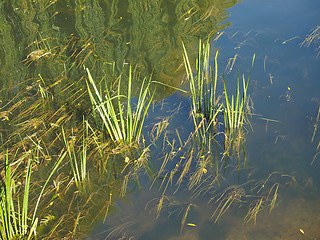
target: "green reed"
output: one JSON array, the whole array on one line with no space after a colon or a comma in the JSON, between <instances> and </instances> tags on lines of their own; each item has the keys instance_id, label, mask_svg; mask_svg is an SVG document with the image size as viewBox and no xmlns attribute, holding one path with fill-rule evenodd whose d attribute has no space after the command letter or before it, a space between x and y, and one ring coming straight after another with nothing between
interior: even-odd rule
<instances>
[{"instance_id":1,"label":"green reed","mask_svg":"<svg viewBox=\"0 0 320 240\"><path fill-rule=\"evenodd\" d=\"M214 142L218 115L219 116L223 114L224 107L220 100L221 96L217 95L218 71L218 57L219 51L216 50L213 67L210 66L210 45L209 40L205 43L199 42L198 57L196 61L196 67L195 74L191 64L185 47L183 43L184 57L184 62L187 75L189 82L192 104L192 115L195 127L195 137L197 138L198 144L201 148L205 147L210 153L212 146L212 139Z\"/></svg>"},{"instance_id":2,"label":"green reed","mask_svg":"<svg viewBox=\"0 0 320 240\"><path fill-rule=\"evenodd\" d=\"M4 171L5 179L1 190L0 205L1 203L0 214L0 235L3 240L7 239L11 239L24 237L26 239L31 239L35 232L38 223L38 219L30 220L28 217L28 206L29 200L30 180L32 169L32 158L29 158L27 163L22 201L21 200L18 192L19 190L19 181L14 177L15 173L15 169L13 171L9 162L9 155L8 150L5 157L5 162Z\"/></svg>"},{"instance_id":3,"label":"green reed","mask_svg":"<svg viewBox=\"0 0 320 240\"><path fill-rule=\"evenodd\" d=\"M105 97L103 97L101 91L99 91L88 69L87 70L89 81L94 90L92 91L88 82L87 83L88 92L93 106L95 117L99 116L103 123L103 126L112 140L116 142L123 142L128 144L134 142L139 142L142 134L142 129L147 112L153 98L155 92L151 95L149 90L150 82L145 79L143 81L138 98L137 104L133 107L131 85L133 80L131 67L130 65L127 96L121 95L120 91L121 89L121 75L119 78L117 94L116 96L111 96L109 87L105 83ZM126 99L126 106L122 106L122 99Z\"/></svg>"},{"instance_id":4,"label":"green reed","mask_svg":"<svg viewBox=\"0 0 320 240\"><path fill-rule=\"evenodd\" d=\"M64 142L70 161L70 163L74 178L74 180L78 188L82 190L86 190L84 184L86 179L87 173L87 152L88 130L88 125L84 119L83 121L83 127L84 129L82 135L82 141L79 152L78 150L77 152L76 137L73 133L73 128L72 131L72 136L69 136L70 139L68 141L63 127L62 128L62 134Z\"/></svg>"},{"instance_id":5,"label":"green reed","mask_svg":"<svg viewBox=\"0 0 320 240\"><path fill-rule=\"evenodd\" d=\"M4 182L2 183L0 195L0 235L2 240L11 239L33 239L36 235L38 223L37 211L40 200L49 181L56 170L64 158L65 154L60 157L51 171L46 181L37 197L37 199L31 218L29 211L30 205L29 201L31 182L31 175L39 150L39 146L35 146L35 147L21 156L18 160L10 162L9 159L9 152L7 151L5 157L4 175L5 177ZM18 172L18 166L22 165L25 160L27 160L26 169L24 172ZM17 153L16 151L13 156L13 161L17 154ZM25 180L20 179L25 174Z\"/></svg>"},{"instance_id":6,"label":"green reed","mask_svg":"<svg viewBox=\"0 0 320 240\"><path fill-rule=\"evenodd\" d=\"M196 63L196 68L194 72L190 63L185 46L183 44L184 56L184 62L188 80L189 80L192 103L192 115L194 120L196 136L198 137L199 143L208 148L210 152L212 148L212 140L214 140L218 134L216 131L219 123L219 116L224 115L224 131L225 145L224 150L226 155L228 156L230 151L235 152L239 157L240 147L244 147L242 145L244 137L243 131L243 127L247 122L247 116L250 112L249 103L249 97L247 92L255 57L255 54L253 57L250 73L247 81L243 75L242 80L242 92L240 88L240 78L238 73L236 95L231 95L231 100L229 97L225 77L223 74L224 99L222 99L222 94L217 94L218 72L218 65L217 61L219 52L216 50L213 67L210 66L210 45L209 41L203 44L200 40L199 42L198 57ZM212 134L208 134L211 130Z\"/></svg>"},{"instance_id":7,"label":"green reed","mask_svg":"<svg viewBox=\"0 0 320 240\"><path fill-rule=\"evenodd\" d=\"M230 155L236 154L238 161L237 169L240 175L240 151L242 151L245 157L245 165L247 161L245 149L243 144L245 139L244 130L245 125L249 124L248 117L250 111L248 89L249 81L251 76L255 55L253 57L250 73L247 79L243 76L241 81L238 73L236 89L236 95L230 94L230 90L227 87L225 75L219 78L218 71L218 51L215 52L213 67L210 66L210 44L207 40L203 45L200 40L199 44L198 57L196 61L195 70L191 66L185 46L183 44L185 67L190 86L192 115L195 128L192 138L189 159L184 165L181 176L185 175L191 163L191 159L196 162L196 170L190 174L188 185L190 190L194 191L194 197L207 191L205 189L207 179L211 179L215 183L210 185L220 188L221 173L219 172L223 169L225 174L226 169L229 165L228 160ZM231 206L240 201L243 196L242 190L234 187L223 193L216 202L218 206L212 216L217 221ZM218 93L217 89L218 83L221 78L223 82L223 93ZM211 176L207 173L210 168L215 173Z\"/></svg>"},{"instance_id":8,"label":"green reed","mask_svg":"<svg viewBox=\"0 0 320 240\"><path fill-rule=\"evenodd\" d=\"M141 144L114 144L110 139L106 139L103 131L94 124L90 125L88 121L72 121L77 116L64 105L57 110L47 107L56 99L43 96L40 89L35 97L21 95L17 104L13 102L9 109L13 116L4 113L2 117L16 127L9 136L4 136L5 146L8 147L12 177L15 181L15 188L19 190L11 196L15 212L22 208L24 191L25 174L16 176L21 169L25 170L24 162L19 165L19 169L14 172L12 170L17 168L17 163L22 162L20 155L26 152L38 150L30 157L33 167L31 179L30 193L25 193L29 200L26 214L22 215L16 212L14 218L9 216L5 219L16 219L18 226L23 226L22 221L18 222L18 216L27 216L27 235L31 230L33 219L38 222L30 235L33 240L35 231L40 239L59 239L63 236L72 235L72 239L89 229L89 224L85 225L84 221L91 221L99 222L103 215L104 220L112 207L113 199L124 197L126 193L139 186L138 178L144 167L148 176L153 176L152 170L148 165L149 150ZM0 195L3 200L11 197L6 194L4 186L0 186ZM73 100L79 98L79 91L67 97ZM5 179L4 169L0 165L0 174ZM16 150L19 158L11 157ZM40 176L41 188L38 183L34 184ZM2 232L9 228L0 226ZM130 105L133 110L137 101ZM59 167L59 174L53 174ZM55 157L59 151L61 158ZM125 107L122 115L126 116ZM18 232L19 236L28 238ZM4 239L5 231L0 239ZM88 172L92 173L89 180ZM68 86L68 92L73 89ZM2 151L0 157L5 156ZM48 173L43 176L43 171ZM52 169L52 163L56 165ZM75 101L73 106L79 101ZM132 114L137 112L132 110ZM70 203L70 194L72 199Z\"/></svg>"},{"instance_id":9,"label":"green reed","mask_svg":"<svg viewBox=\"0 0 320 240\"><path fill-rule=\"evenodd\" d=\"M184 62L188 80L189 80L191 96L192 100L192 112L194 117L196 118L200 116L205 117L209 122L210 126L214 120L221 109L221 106L219 106L219 99L216 94L217 83L218 79L218 67L217 60L219 51L216 51L214 65L212 70L210 63L210 45L209 40L204 44L202 44L200 39L199 44L198 58L196 62L196 74L194 74L189 59L189 58L185 47L183 43L184 57Z\"/></svg>"},{"instance_id":10,"label":"green reed","mask_svg":"<svg viewBox=\"0 0 320 240\"><path fill-rule=\"evenodd\" d=\"M254 62L255 58L254 54L252 61L251 69L247 81L243 74L242 79L242 84L243 92L240 91L240 78L238 73L237 77L237 81L236 96L231 95L231 102L228 96L228 92L227 89L225 76L223 76L224 90L225 101L224 110L224 115L225 137L225 145L226 149L230 149L233 145L234 146L233 150L239 155L239 148L242 143L243 139L243 127L247 121L247 115L250 114L249 99L247 92L249 82L251 75Z\"/></svg>"},{"instance_id":11,"label":"green reed","mask_svg":"<svg viewBox=\"0 0 320 240\"><path fill-rule=\"evenodd\" d=\"M224 107L220 100L221 96L217 95L218 71L218 57L219 51L215 51L214 63L212 68L210 65L210 57L211 53L209 40L205 43L199 42L198 57L196 61L196 67L195 74L189 60L189 58L185 47L183 43L184 57L184 62L191 93L192 105L192 115L195 127L192 146L198 148L197 155L193 157L200 160L197 163L197 170L193 173L189 183L189 189L193 188L201 181L202 177L206 172L209 165L212 164L208 162L214 161L216 176L218 172L219 165L217 157L217 145L220 145L216 139L217 135L216 131L218 124L217 117L223 114Z\"/></svg>"}]
</instances>

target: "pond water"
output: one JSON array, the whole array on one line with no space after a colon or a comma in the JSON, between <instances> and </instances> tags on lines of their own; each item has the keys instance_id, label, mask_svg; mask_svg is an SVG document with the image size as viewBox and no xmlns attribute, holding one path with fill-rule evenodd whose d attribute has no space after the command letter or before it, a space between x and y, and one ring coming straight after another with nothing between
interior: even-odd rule
<instances>
[{"instance_id":1,"label":"pond water","mask_svg":"<svg viewBox=\"0 0 320 240\"><path fill-rule=\"evenodd\" d=\"M65 206L44 204L43 211L49 211L50 215L69 216L73 214L83 222L57 234L62 239L67 232L80 232L78 239L191 239L243 240L254 239L320 239L320 156L318 146L320 139L319 124L317 116L320 105L320 28L317 36L308 46L302 42L320 25L320 0L217 1L213 4L208 1L124 1L40 1L36 3L25 0L20 2L14 1L1 2L1 64L0 87L9 91L1 91L1 104L16 98L18 92L27 88L30 99L35 96L42 83L50 87L47 94L75 111L76 115L87 111L90 99L84 91L86 74L83 65L89 68L95 80L105 77L110 84L121 73L127 74L127 67L130 63L143 77L152 75L154 80L174 87L168 87L159 84L143 130L146 144L150 146L150 163L155 172L159 172L165 159L169 159L160 177L153 182L143 171L139 171L139 188L134 181L128 184L129 192L122 197L122 181L102 184L107 178L93 176L91 169L92 189L99 177L99 197L86 211L81 208L81 204L87 205L92 196L80 201L74 209L67 205L75 199L74 195L64 197ZM188 90L183 62L182 40L190 56L190 61L195 62L199 38L211 40L212 50L218 50L219 81L218 92L223 93L222 76L223 72L231 92L235 89L238 72L248 77L254 53L255 57L248 92L252 100L252 114L245 138L244 149L239 159L233 158L226 162L224 174L219 175L219 182L213 167L204 171L200 183L192 188L186 179L179 184L180 168L191 155L198 157L189 136L195 131L191 116L191 102L189 94L175 89L180 88ZM168 123L165 134L153 142L154 127L161 123ZM94 217L104 211L107 201L111 206L107 218ZM110 188L115 188L113 203L108 202ZM140 82L133 82L133 92L138 95ZM3 117L0 129L11 129ZM198 164L191 162L190 171L196 171ZM0 113L4 113L8 104L0 105ZM266 202L270 204L276 196L275 206L270 207ZM1 135L6 136L7 131L1 130ZM57 109L58 104L51 107Z\"/></svg>"},{"instance_id":2,"label":"pond water","mask_svg":"<svg viewBox=\"0 0 320 240\"><path fill-rule=\"evenodd\" d=\"M257 54L250 85L250 92L254 105L254 115L251 120L252 130L247 137L246 149L250 164L258 178L266 177L270 174L294 177L294 181L288 181L280 192L277 206L271 213L262 210L257 217L256 224L250 223L245 224L243 220L245 213L241 208L235 208L226 213L217 224L211 217L215 207L208 205L208 197L192 198L190 192L175 193L170 201L176 206L169 206L158 219L154 218L154 202L160 195L159 191L149 191L149 184L140 192L129 196L129 204L118 203L116 207L119 212L97 227L91 239L116 239L122 237L136 239L320 239L319 159L312 160L317 153L317 141L311 142L315 122L319 105L320 71L318 53L319 43L308 47L300 46L306 36L320 23L320 1L256 1L246 0L229 9L231 26L225 29L222 36L215 42L215 47L220 49L219 66L225 67L232 57L238 56L232 69L226 67L227 79L235 79L238 69L249 72L253 53ZM172 132L177 127L182 133L188 121L188 104L180 93L163 100L169 105L182 102L181 113L175 114L172 126ZM181 223L185 212L190 203L192 206L186 222L193 223L188 225L181 231Z\"/></svg>"}]
</instances>

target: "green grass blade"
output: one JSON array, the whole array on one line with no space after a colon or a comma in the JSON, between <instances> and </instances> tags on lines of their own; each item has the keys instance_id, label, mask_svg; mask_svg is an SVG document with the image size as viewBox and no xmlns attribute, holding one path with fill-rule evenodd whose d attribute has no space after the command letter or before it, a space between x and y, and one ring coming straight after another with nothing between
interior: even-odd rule
<instances>
[{"instance_id":1,"label":"green grass blade","mask_svg":"<svg viewBox=\"0 0 320 240\"><path fill-rule=\"evenodd\" d=\"M192 100L193 110L195 114L197 112L197 108L196 101L197 103L196 96L196 90L195 83L191 66L189 60L187 52L183 42L182 43L184 55L184 63L187 74L188 80L189 78L190 89Z\"/></svg>"},{"instance_id":2,"label":"green grass blade","mask_svg":"<svg viewBox=\"0 0 320 240\"><path fill-rule=\"evenodd\" d=\"M123 139L126 139L127 135L125 128L125 119L123 111L121 104L120 98L121 94L120 90L121 86L121 74L119 78L118 89L118 94L117 98L118 102L119 118L119 119L121 126Z\"/></svg>"},{"instance_id":3,"label":"green grass blade","mask_svg":"<svg viewBox=\"0 0 320 240\"><path fill-rule=\"evenodd\" d=\"M23 200L22 217L22 224L23 232L21 233L25 234L27 233L28 219L28 202L29 194L30 182L31 172L32 168L31 159L29 159L27 167L27 171L25 183L24 195Z\"/></svg>"},{"instance_id":4,"label":"green grass blade","mask_svg":"<svg viewBox=\"0 0 320 240\"><path fill-rule=\"evenodd\" d=\"M106 127L108 133L112 140L115 140L115 137L111 130L110 125L111 127L111 122L107 115L105 115L105 113L106 111L103 112L100 106L95 99L88 83L89 82L85 82L87 83L87 87L90 99L92 103L94 110L97 109L100 116L103 122L105 127ZM87 70L90 82L94 87L95 90L96 88L94 82L88 69ZM99 94L97 91L94 93ZM95 110L94 113L95 115Z\"/></svg>"},{"instance_id":5,"label":"green grass blade","mask_svg":"<svg viewBox=\"0 0 320 240\"><path fill-rule=\"evenodd\" d=\"M131 104L131 93L132 75L132 70L130 65L129 76L128 88L127 103L127 141L130 142L133 138L133 121L134 117L132 113Z\"/></svg>"},{"instance_id":6,"label":"green grass blade","mask_svg":"<svg viewBox=\"0 0 320 240\"><path fill-rule=\"evenodd\" d=\"M60 165L63 160L67 154L67 152L64 152L58 159L50 173L45 183L42 188L37 200L36 205L34 211L33 217L32 218L32 222L36 221L35 220L35 218L38 206L43 193L45 189L51 178L57 169Z\"/></svg>"}]
</instances>

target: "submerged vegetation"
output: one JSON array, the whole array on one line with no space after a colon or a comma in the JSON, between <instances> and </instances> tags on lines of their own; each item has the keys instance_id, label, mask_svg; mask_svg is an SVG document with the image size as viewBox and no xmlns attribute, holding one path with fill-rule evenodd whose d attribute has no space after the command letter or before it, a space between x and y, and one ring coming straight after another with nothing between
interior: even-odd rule
<instances>
[{"instance_id":1,"label":"submerged vegetation","mask_svg":"<svg viewBox=\"0 0 320 240\"><path fill-rule=\"evenodd\" d=\"M250 126L248 118L251 113L247 91L255 57L253 56L251 68L248 78L242 77L243 91L240 90L239 73L237 78L236 95L229 100L225 77L218 74L218 51L215 52L214 65L210 66L210 44L208 40L204 45L200 40L198 58L193 69L184 44L184 62L190 88L191 102L191 114L194 130L186 140L182 140L178 131L175 132L179 141L176 145L175 138L171 141L166 133L163 141L169 144L163 144L163 148L167 152L163 158L161 166L155 181L158 179L162 195L156 207L156 215L159 216L161 210L165 205L169 206L171 201L167 193L170 185L176 185L175 194L180 189L187 186L191 196L181 220L181 232L184 228L186 219L193 206L192 202L200 198L209 199L207 204L213 208L211 217L217 222L228 209L237 206L245 206L249 209L244 217L245 222L255 221L258 213L263 209L268 208L272 211L276 204L281 177L276 173L271 174L265 181L256 181L249 176L249 181L232 185L226 178L232 178L232 172L237 171L239 177L242 169L246 169L251 173L246 156L244 142L246 138L244 128ZM160 133L166 127L163 123L159 124L154 132ZM218 84L220 88L222 83L223 93L218 93ZM241 162L241 153L243 153L245 161ZM166 167L174 163L174 167ZM236 159L236 164L232 163Z\"/></svg>"},{"instance_id":2,"label":"submerged vegetation","mask_svg":"<svg viewBox=\"0 0 320 240\"><path fill-rule=\"evenodd\" d=\"M145 186L147 178L152 188L158 187L161 195L153 202L156 218L171 206L182 208L180 233L187 226L193 226L186 220L196 207L192 200L203 198L210 207L212 222L218 222L222 215L234 206L248 208L243 220L256 222L257 214L268 207L271 211L276 205L282 175L275 173L262 180L254 180L246 158L245 145L246 132L250 127L250 99L248 88L255 57L253 56L251 69L248 77L238 75L236 82L236 94L230 94L233 85L227 82L224 75L218 73L218 50L211 51L210 42L216 34L228 26L226 8L236 5L237 1L203 1L196 4L192 1L177 1L169 6L164 7L163 1L128 1L127 9L119 9L121 1L39 1L23 0L3 3L0 7L1 48L4 52L1 81L2 87L0 102L1 147L0 156L0 235L2 239L75 239L87 236L94 225L105 221L114 210L114 202L131 197L127 194ZM159 102L176 90L185 87L189 89L191 106L179 106L158 121L147 119L165 101ZM192 131L185 133L171 126L174 115L184 111L190 113ZM178 206L172 196L184 190L190 197ZM187 53L197 48L198 39L208 39L204 45L200 40L196 63L193 67L194 56ZM245 180L239 178L242 169L249 173ZM234 171L238 173L238 180L232 180ZM10 19L19 20L20 25L11 23ZM185 74L188 86L182 85ZM65 19L70 20L70 25L64 25ZM213 65L209 58L214 54ZM158 81L157 88L152 84Z\"/></svg>"},{"instance_id":3,"label":"submerged vegetation","mask_svg":"<svg viewBox=\"0 0 320 240\"><path fill-rule=\"evenodd\" d=\"M188 185L192 198L204 197L217 208L211 213L216 222L233 204L247 202L254 195L258 204L251 207L246 217L246 221L256 218L257 213L264 207L274 207L278 192L279 184L275 183L270 190L266 187L258 189L261 183L257 183L255 189L246 189L247 183L237 186L228 186L225 181L226 169L233 167L226 162L234 155L229 153L230 147L240 143L243 149L244 134L239 132L246 124L248 105L247 82L243 77L244 90L241 97L238 78L236 101L232 99L230 104L224 77L224 93L219 95L216 90L219 77L216 54L213 73L209 72L210 46L208 42L203 48L200 46L197 72L198 82L193 80L192 68L185 49L185 62L190 88L192 102L190 110L194 125L194 130L186 140L176 131L180 146L168 138L167 128L171 119L167 118L154 125L150 134L150 145L146 145L146 139L142 135L144 123L155 92L150 90L151 80L143 79L137 99L132 96L133 75L130 66L126 96L123 92L121 76L116 78L111 88L106 82L95 83L88 69L87 91L79 99L77 90L72 96L76 102L84 98L91 100L92 106L80 115L76 114L65 104L61 106L55 104L55 98L59 98L59 94L51 95L44 79L40 75L37 83L38 91L30 96L29 89L20 93L14 101L7 102L2 108L13 115L4 119L4 123L11 123L12 130L6 134L6 140L2 145L2 158L6 160L2 168L4 179L0 200L3 207L0 223L5 232L0 232L8 239L15 235L32 239L36 234L44 238L58 238L62 235L72 237L86 235L92 224L105 221L116 199L125 197L126 193L140 187L139 179L143 172L161 189L161 196L157 205L156 216L160 214L170 199L168 195L174 182L177 187L174 193ZM163 157L157 157L151 152L154 147L162 148ZM182 232L190 208L190 202L181 223ZM239 149L235 147L239 172L241 167ZM73 88L73 84L65 84L61 94ZM222 132L219 128L224 118L226 123ZM201 49L207 49L204 57ZM250 197L245 191L251 191ZM172 169L171 164L177 162ZM71 202L67 204L69 198Z\"/></svg>"},{"instance_id":4,"label":"submerged vegetation","mask_svg":"<svg viewBox=\"0 0 320 240\"><path fill-rule=\"evenodd\" d=\"M45 239L58 238L63 235L72 238L86 235L94 223L104 222L111 211L115 200L126 196L128 192L140 187L139 177L146 174L154 186L158 186L161 192L154 216L159 217L163 209L170 200L170 194L186 187L191 195L190 199L203 198L208 199L208 204L215 206L211 213L215 223L228 209L237 204L249 207L245 220L256 220L257 213L267 207L274 208L280 184L274 183L268 188L269 180L263 183L258 182L255 187L248 188L248 183L230 184L225 181L226 176L235 166L227 162L236 155L238 173L244 166L240 161L241 156L239 146L244 150L243 144L245 137L243 132L247 119L249 104L247 91L250 74L247 81L243 78L243 93L240 93L239 76L237 80L237 94L229 100L225 78L218 75L218 51L215 55L214 68L210 66L210 42L200 46L195 75L185 48L184 51L186 71L190 85L191 105L191 113L194 130L185 140L176 129L176 137L170 139L167 130L170 121L169 117L162 120L152 128L149 138L142 135L144 123L156 92L150 89L151 80L143 80L137 97L132 96L132 84L136 78L129 66L127 91L123 91L123 75L115 78L111 87L104 81L96 83L87 68L86 91L79 97L80 90L72 91L76 85L60 82L61 92L56 94L50 93L51 86L47 86L41 75L34 87L39 89L30 96L29 88L19 94L17 98L4 104L1 108L13 116L4 117L4 123L10 123L6 139L3 143L1 156L5 161L2 167L3 182L0 202L3 207L0 222L4 239L9 239L15 236L30 238L40 235ZM71 89L74 106L86 99L92 102L91 107L80 114L66 104L56 105L55 99ZM193 204L189 203L181 222L181 231L183 231L188 214L192 209ZM223 79L223 93L217 94L217 84ZM161 158L152 153L153 148L161 148L162 144ZM250 198L254 198L256 203L252 208ZM175 143L175 139L179 140L179 148ZM172 189L172 184L176 184L176 190ZM225 124L222 131L219 126Z\"/></svg>"},{"instance_id":5,"label":"submerged vegetation","mask_svg":"<svg viewBox=\"0 0 320 240\"><path fill-rule=\"evenodd\" d=\"M218 72L218 57L219 51L216 51L213 69L210 65L210 45L209 41L203 45L200 40L198 58L196 64L196 73L194 74L190 63L188 55L184 46L184 61L188 79L190 83L190 89L192 101L192 115L195 127L198 131L205 142L206 138L205 135L210 131L215 135L219 135L219 116L223 116L224 122L224 129L222 133L225 139L224 143L225 149L225 153L223 154L229 155L230 151L237 154L239 156L241 147L245 138L243 130L246 124L249 124L248 117L251 113L249 103L250 97L247 93L250 78L254 62L255 56L253 56L251 69L247 81L244 75L242 77L242 87L243 91L240 90L240 77L238 72L237 80L236 95L231 95L231 99L229 99L225 76L223 74L223 94L217 94ZM211 151L210 147L208 150Z\"/></svg>"},{"instance_id":6,"label":"submerged vegetation","mask_svg":"<svg viewBox=\"0 0 320 240\"><path fill-rule=\"evenodd\" d=\"M113 199L121 198L125 196L127 192L139 185L138 178L142 168L152 177L151 170L148 164L148 149L144 149L139 145L118 146L100 130L94 126L94 118L83 115L82 121L63 105L57 109L51 109L55 99L43 95L40 91L34 96L30 97L28 92L20 93L20 99L16 102L9 102L7 107L14 117L6 120L14 130L5 136L6 141L2 143L1 160L5 160L1 166L1 175L3 180L1 184L1 215L0 224L2 239L21 238L32 239L36 236L43 238L56 239L66 236L73 237L85 234L93 223L103 221L111 210Z\"/></svg>"},{"instance_id":7,"label":"submerged vegetation","mask_svg":"<svg viewBox=\"0 0 320 240\"><path fill-rule=\"evenodd\" d=\"M319 56L320 52L320 26L316 26L315 28L311 30L312 32L308 35L307 36L304 40L304 41L300 43L301 48L302 46L306 47L310 47L311 44L315 44L315 50L317 53L317 57Z\"/></svg>"}]
</instances>

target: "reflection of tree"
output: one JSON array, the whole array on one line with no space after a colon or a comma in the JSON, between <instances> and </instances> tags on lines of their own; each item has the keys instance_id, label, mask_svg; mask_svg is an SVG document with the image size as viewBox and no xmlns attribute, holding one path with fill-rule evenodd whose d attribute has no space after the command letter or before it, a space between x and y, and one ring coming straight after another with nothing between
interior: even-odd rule
<instances>
[{"instance_id":1,"label":"reflection of tree","mask_svg":"<svg viewBox=\"0 0 320 240\"><path fill-rule=\"evenodd\" d=\"M144 1L139 4L129 2L128 12L131 14L132 29L132 33L130 41L131 47L128 56L130 62L134 62L134 59L138 58L142 68L148 72L153 71L157 77L161 81L171 85L178 86L181 79L182 71L177 71L182 61L181 43L182 39L191 49L197 48L198 38L206 38L214 35L228 25L225 21L227 17L226 12L226 4L213 3L205 0L203 3L191 1L179 1L175 3L167 1ZM228 7L233 5L237 2L233 1Z\"/></svg>"},{"instance_id":2,"label":"reflection of tree","mask_svg":"<svg viewBox=\"0 0 320 240\"><path fill-rule=\"evenodd\" d=\"M94 78L98 79L113 74L108 64L116 62L115 76L121 73L123 63L128 62L133 65L137 65L143 75L149 75L152 71L156 79L171 85L178 86L184 72L177 70L182 62L181 41L184 41L188 49L195 49L199 38L213 37L216 33L229 25L226 21L228 8L236 4L238 0L202 1L169 1L165 0L123 1L99 0L89 1L83 0L54 2L47 0L38 1L22 0L20 1L8 1L0 7L0 25L2 30L0 50L3 54L1 61L2 83L7 86L14 81L15 86L27 79L38 77L39 73L52 84L63 76L74 82L82 77L82 65L90 68ZM26 59L29 54L39 50L49 53L36 59ZM28 64L21 63L24 59L29 60Z\"/></svg>"}]
</instances>

